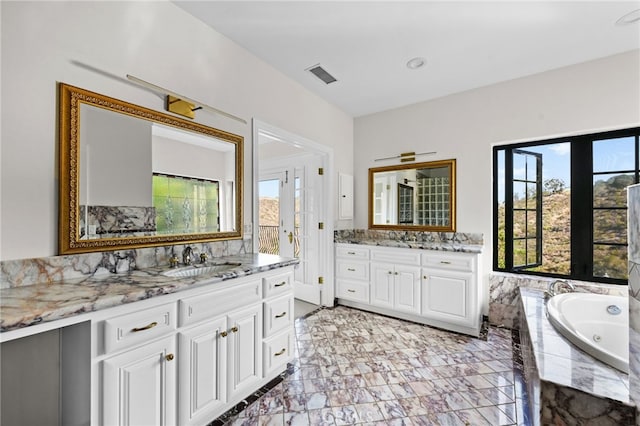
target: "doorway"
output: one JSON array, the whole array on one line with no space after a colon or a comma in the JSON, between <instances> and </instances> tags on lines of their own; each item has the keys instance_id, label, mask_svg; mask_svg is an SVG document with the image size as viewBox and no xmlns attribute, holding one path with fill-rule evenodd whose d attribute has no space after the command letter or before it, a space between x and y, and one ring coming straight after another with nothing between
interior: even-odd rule
<instances>
[{"instance_id":1,"label":"doorway","mask_svg":"<svg viewBox=\"0 0 640 426\"><path fill-rule=\"evenodd\" d=\"M330 168L331 154L326 147L319 149L313 143L262 123L254 121L254 165L256 172L255 192L258 196L255 205L254 251L299 259L300 263L295 270L294 294L297 300L319 305L332 305L333 293L333 274L332 253L333 241L332 214L326 201L330 196L330 184L326 170Z\"/></svg>"}]
</instances>

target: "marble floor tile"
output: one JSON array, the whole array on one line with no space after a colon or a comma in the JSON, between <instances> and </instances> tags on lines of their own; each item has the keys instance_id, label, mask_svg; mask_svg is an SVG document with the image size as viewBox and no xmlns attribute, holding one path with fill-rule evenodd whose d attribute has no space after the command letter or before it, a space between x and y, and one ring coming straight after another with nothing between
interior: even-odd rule
<instances>
[{"instance_id":1,"label":"marble floor tile","mask_svg":"<svg viewBox=\"0 0 640 426\"><path fill-rule=\"evenodd\" d=\"M521 380L513 368L511 331L492 327L484 340L358 310L340 306L333 309L322 309L295 321L296 340L295 357L282 381L270 390L265 388L242 406L215 420L211 425L297 425L330 426L359 424L387 426L442 425L529 425L523 401L526 396Z\"/></svg>"}]
</instances>

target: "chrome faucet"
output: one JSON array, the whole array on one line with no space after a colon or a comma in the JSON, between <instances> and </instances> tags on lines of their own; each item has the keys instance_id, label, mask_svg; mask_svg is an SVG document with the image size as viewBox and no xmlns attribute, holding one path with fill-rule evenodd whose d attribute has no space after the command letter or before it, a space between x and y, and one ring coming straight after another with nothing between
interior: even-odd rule
<instances>
[{"instance_id":1,"label":"chrome faucet","mask_svg":"<svg viewBox=\"0 0 640 426\"><path fill-rule=\"evenodd\" d=\"M545 292L545 298L547 299L552 297L558 294L573 292L575 292L575 286L567 281L559 280L555 280L548 285L548 289Z\"/></svg>"},{"instance_id":2,"label":"chrome faucet","mask_svg":"<svg viewBox=\"0 0 640 426\"><path fill-rule=\"evenodd\" d=\"M192 262L192 253L193 255L192 249L190 246L186 246L183 251L182 254L183 264L186 265L190 265Z\"/></svg>"}]
</instances>

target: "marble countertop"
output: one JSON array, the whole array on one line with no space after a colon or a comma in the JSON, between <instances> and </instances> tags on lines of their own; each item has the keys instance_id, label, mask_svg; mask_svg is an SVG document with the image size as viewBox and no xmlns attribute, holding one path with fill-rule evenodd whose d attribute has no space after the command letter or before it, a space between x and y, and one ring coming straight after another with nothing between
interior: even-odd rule
<instances>
[{"instance_id":1,"label":"marble countertop","mask_svg":"<svg viewBox=\"0 0 640 426\"><path fill-rule=\"evenodd\" d=\"M520 293L535 356L539 377L543 380L583 391L596 396L608 398L625 403L629 403L629 376L597 360L579 349L558 333L547 318L543 291L539 290L520 287Z\"/></svg>"},{"instance_id":2,"label":"marble countertop","mask_svg":"<svg viewBox=\"0 0 640 426\"><path fill-rule=\"evenodd\" d=\"M481 245L464 244L451 242L427 242L413 241L391 240L379 240L350 238L341 238L339 239L335 239L335 243L367 245L371 246L390 247L428 250L456 252L477 253L482 253L483 246Z\"/></svg>"},{"instance_id":3,"label":"marble countertop","mask_svg":"<svg viewBox=\"0 0 640 426\"><path fill-rule=\"evenodd\" d=\"M273 255L253 254L226 256L215 261L239 262L240 266L215 275L199 276L183 278L168 277L161 274L169 269L159 267L119 274L108 273L69 280L0 289L0 332L6 332L117 306L158 296L177 292L205 285L210 285L231 279L292 265L299 263L298 259L285 258Z\"/></svg>"}]
</instances>

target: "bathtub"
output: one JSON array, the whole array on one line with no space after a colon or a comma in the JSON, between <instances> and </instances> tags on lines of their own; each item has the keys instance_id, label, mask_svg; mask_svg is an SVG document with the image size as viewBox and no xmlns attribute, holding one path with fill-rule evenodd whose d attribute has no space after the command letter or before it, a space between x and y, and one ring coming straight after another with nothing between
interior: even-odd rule
<instances>
[{"instance_id":1,"label":"bathtub","mask_svg":"<svg viewBox=\"0 0 640 426\"><path fill-rule=\"evenodd\" d=\"M629 371L629 318L628 297L605 295L589 293L563 293L550 298L547 303L548 318L552 325L566 338L572 343L592 356L607 364L626 373Z\"/></svg>"}]
</instances>

